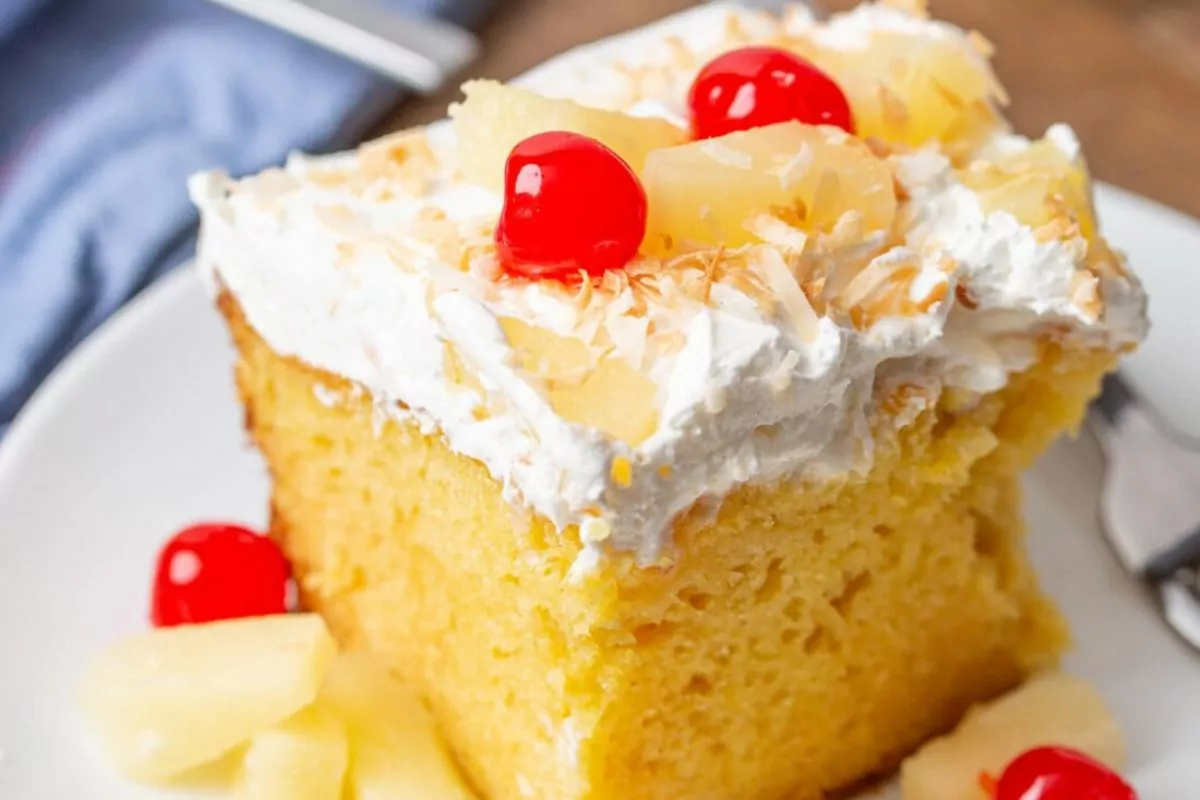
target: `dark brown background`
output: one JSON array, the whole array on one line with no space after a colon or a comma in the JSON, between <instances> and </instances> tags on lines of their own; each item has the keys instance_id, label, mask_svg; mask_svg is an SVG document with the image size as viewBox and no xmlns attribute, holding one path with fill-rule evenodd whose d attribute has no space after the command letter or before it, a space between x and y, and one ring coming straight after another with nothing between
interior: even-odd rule
<instances>
[{"instance_id":1,"label":"dark brown background","mask_svg":"<svg viewBox=\"0 0 1200 800\"><path fill-rule=\"evenodd\" d=\"M983 32L997 45L996 69L1014 99L1010 114L1018 131L1037 136L1053 121L1067 121L1077 128L1096 176L1200 216L1200 0L931 0L934 15ZM470 69L470 74L506 79L571 46L640 25L694 4L688 0L503 0L482 33L485 56ZM394 128L440 117L457 92L449 90L440 95L406 104L387 123ZM854 6L853 0L826 0L821 6L834 9Z\"/></svg>"}]
</instances>

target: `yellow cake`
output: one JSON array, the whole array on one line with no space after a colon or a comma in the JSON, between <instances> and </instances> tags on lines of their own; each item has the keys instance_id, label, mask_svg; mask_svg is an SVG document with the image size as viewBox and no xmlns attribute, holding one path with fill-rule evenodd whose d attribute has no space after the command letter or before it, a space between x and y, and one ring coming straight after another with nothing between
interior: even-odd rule
<instances>
[{"instance_id":1,"label":"yellow cake","mask_svg":"<svg viewBox=\"0 0 1200 800\"><path fill-rule=\"evenodd\" d=\"M321 612L343 644L372 650L422 693L465 773L489 800L774 800L818 797L884 773L927 738L951 727L969 704L1004 691L1058 658L1069 640L1063 620L1039 590L1023 549L1018 476L1057 435L1076 429L1101 377L1145 332L1142 289L1096 233L1087 175L1071 132L1060 125L1037 143L1008 133L981 39L908 10L873 5L818 23L798 10L779 19L713 4L633 34L568 54L535 72L522 92L479 83L446 123L234 182L217 172L195 177L191 190L204 215L200 254L240 354L236 375L249 429L273 476L271 532L291 557L306 605ZM650 235L627 269L575 284L514 280L498 268L491 239L501 201L491 181L511 141L552 126L591 134L638 161L651 203ZM822 65L847 89L861 137L805 126L698 147L676 126L690 77L710 56L755 41L787 47ZM748 208L736 243L682 231L694 212L738 219L734 188L768 147L793 170L818 169L800 219L769 204Z\"/></svg>"}]
</instances>

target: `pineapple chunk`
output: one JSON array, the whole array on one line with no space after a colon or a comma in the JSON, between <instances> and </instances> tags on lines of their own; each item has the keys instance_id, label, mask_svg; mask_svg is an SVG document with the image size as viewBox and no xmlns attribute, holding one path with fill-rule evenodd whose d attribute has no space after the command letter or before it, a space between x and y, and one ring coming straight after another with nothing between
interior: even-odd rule
<instances>
[{"instance_id":1,"label":"pineapple chunk","mask_svg":"<svg viewBox=\"0 0 1200 800\"><path fill-rule=\"evenodd\" d=\"M549 131L566 131L586 135L601 142L621 156L636 172L640 172L649 151L681 143L687 139L687 131L660 119L635 117L627 114L590 108L569 100L550 98L492 81L469 81L462 86L466 99L450 108L458 143L459 165L465 179L498 191L503 191L504 168L509 153L518 142L537 133Z\"/></svg>"},{"instance_id":2,"label":"pineapple chunk","mask_svg":"<svg viewBox=\"0 0 1200 800\"><path fill-rule=\"evenodd\" d=\"M657 430L658 412L656 404L657 384L617 357L607 357L596 364L590 348L580 340L560 336L546 329L530 325L515 318L501 318L500 323L522 369L544 381L549 402L559 416L570 422L596 428L634 448Z\"/></svg>"},{"instance_id":3,"label":"pineapple chunk","mask_svg":"<svg viewBox=\"0 0 1200 800\"><path fill-rule=\"evenodd\" d=\"M430 717L418 698L392 677L385 667L364 654L342 654L332 665L319 701L338 716L345 725L350 745L349 798L356 800L474 800L474 796L458 772L440 740Z\"/></svg>"},{"instance_id":4,"label":"pineapple chunk","mask_svg":"<svg viewBox=\"0 0 1200 800\"><path fill-rule=\"evenodd\" d=\"M1027 150L1005 156L997 160L976 162L959 172L964 184L978 193L985 213L1001 210L1010 211L1021 223L1037 228L1065 215L1079 226L1079 233L1091 242L1097 239L1097 229L1086 165L1072 161L1051 140L1043 139L1032 144Z\"/></svg>"},{"instance_id":5,"label":"pineapple chunk","mask_svg":"<svg viewBox=\"0 0 1200 800\"><path fill-rule=\"evenodd\" d=\"M348 745L344 728L340 721L319 706L309 706L275 727L254 736L245 754L242 768L235 786L235 796L241 800L340 800L348 762Z\"/></svg>"},{"instance_id":6,"label":"pineapple chunk","mask_svg":"<svg viewBox=\"0 0 1200 800\"><path fill-rule=\"evenodd\" d=\"M907 800L984 800L978 777L984 772L996 777L1014 757L1036 746L1066 746L1080 751L1117 770L1124 762L1124 745L1117 724L1092 687L1076 678L1052 673L1035 677L1021 688L990 704L973 708L953 733L930 742L903 763L901 770L902 794Z\"/></svg>"},{"instance_id":7,"label":"pineapple chunk","mask_svg":"<svg viewBox=\"0 0 1200 800\"><path fill-rule=\"evenodd\" d=\"M313 614L253 618L163 629L121 640L102 652L89 666L81 683L79 701L84 715L119 770L134 780L160 781L214 759L308 705L315 696L337 647L320 617Z\"/></svg>"},{"instance_id":8,"label":"pineapple chunk","mask_svg":"<svg viewBox=\"0 0 1200 800\"><path fill-rule=\"evenodd\" d=\"M891 33L877 33L866 50L813 50L806 54L835 78L849 99L859 135L915 147L933 141L948 143L965 140L976 145L1000 124L993 103L1006 99L985 58L963 42Z\"/></svg>"},{"instance_id":9,"label":"pineapple chunk","mask_svg":"<svg viewBox=\"0 0 1200 800\"><path fill-rule=\"evenodd\" d=\"M836 128L808 126L795 122L786 122L652 152L648 155L643 178L648 199L647 235L643 247L652 252L666 252L684 242L735 247L760 241L748 227L755 217L770 212L805 230L829 231L846 212L858 211L868 230L888 229L895 215L896 201L892 172L886 162L876 157L864 144Z\"/></svg>"}]
</instances>

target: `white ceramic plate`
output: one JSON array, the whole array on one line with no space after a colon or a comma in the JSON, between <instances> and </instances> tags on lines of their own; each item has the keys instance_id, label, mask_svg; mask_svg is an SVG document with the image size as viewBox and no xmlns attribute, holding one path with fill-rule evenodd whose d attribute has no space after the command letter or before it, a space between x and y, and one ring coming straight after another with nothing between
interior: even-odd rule
<instances>
[{"instance_id":1,"label":"white ceramic plate","mask_svg":"<svg viewBox=\"0 0 1200 800\"><path fill-rule=\"evenodd\" d=\"M0 450L0 799L77 800L174 797L172 793L134 787L114 775L89 741L72 707L73 686L88 655L116 637L146 628L148 587L155 550L176 528L196 520L220 518L263 524L268 489L260 461L247 445L231 383L232 349L195 273L184 269L140 297L69 358L27 407ZM1097 683L1119 717L1130 741L1131 777L1147 800L1176 800L1200 797L1200 660L1168 634L1143 592L1120 571L1100 538L1094 516L1102 463L1091 440L1056 446L1028 478L1027 493L1033 548L1044 580L1072 620L1079 644L1067 667ZM1127 193L1105 188L1100 207L1113 241L1130 252L1153 297L1154 334L1128 366L1135 379L1178 426L1200 437L1200 370L1196 370L1200 331L1192 322L1200 294L1200 224Z\"/></svg>"}]
</instances>

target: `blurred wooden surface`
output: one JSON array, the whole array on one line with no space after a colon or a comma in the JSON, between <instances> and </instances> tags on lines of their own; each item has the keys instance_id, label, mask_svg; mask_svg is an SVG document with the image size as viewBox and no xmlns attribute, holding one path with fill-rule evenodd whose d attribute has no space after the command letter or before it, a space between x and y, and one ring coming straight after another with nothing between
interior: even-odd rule
<instances>
[{"instance_id":1,"label":"blurred wooden surface","mask_svg":"<svg viewBox=\"0 0 1200 800\"><path fill-rule=\"evenodd\" d=\"M997 45L996 69L1014 100L1009 112L1017 130L1037 136L1053 121L1067 121L1077 129L1096 176L1200 216L1200 0L931 0L934 15L982 32ZM471 70L472 74L506 79L569 47L642 24L694 4L688 0L504 0L483 32L485 55ZM451 91L405 105L387 122L390 128L438 118L458 92ZM821 4L830 9L851 7L854 0L827 0Z\"/></svg>"}]
</instances>

